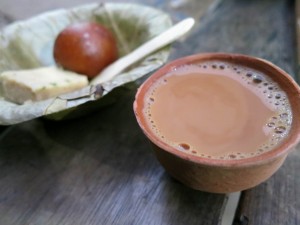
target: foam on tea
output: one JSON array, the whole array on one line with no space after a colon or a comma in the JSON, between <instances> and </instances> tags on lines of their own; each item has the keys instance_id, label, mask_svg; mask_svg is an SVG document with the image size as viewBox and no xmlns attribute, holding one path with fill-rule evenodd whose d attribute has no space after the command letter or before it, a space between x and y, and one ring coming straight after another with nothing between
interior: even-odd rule
<instances>
[{"instance_id":1,"label":"foam on tea","mask_svg":"<svg viewBox=\"0 0 300 225\"><path fill-rule=\"evenodd\" d=\"M159 79L152 86L146 95L146 105L144 112L153 131L162 141L181 151L202 157L221 159L238 159L250 157L261 154L272 149L281 142L288 133L291 126L292 116L290 104L286 95L273 80L258 71L226 62L210 61L195 65L187 65L175 69Z\"/></svg>"}]
</instances>

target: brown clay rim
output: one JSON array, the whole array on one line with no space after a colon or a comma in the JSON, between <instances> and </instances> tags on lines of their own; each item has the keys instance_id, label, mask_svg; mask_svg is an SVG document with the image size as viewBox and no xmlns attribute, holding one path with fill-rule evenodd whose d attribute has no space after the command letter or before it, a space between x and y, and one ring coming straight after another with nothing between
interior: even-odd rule
<instances>
[{"instance_id":1,"label":"brown clay rim","mask_svg":"<svg viewBox=\"0 0 300 225\"><path fill-rule=\"evenodd\" d=\"M138 90L134 104L134 109L138 123L147 137L157 146L172 154L185 160L199 164L210 166L225 167L245 167L255 165L263 164L285 155L300 141L300 89L298 85L288 74L278 67L268 61L258 58L239 54L221 53L202 53L200 54L192 55L172 61L158 70L145 81ZM162 76L175 68L185 64L192 64L211 60L219 60L244 66L255 69L264 73L274 80L286 93L291 104L293 119L291 129L288 136L284 139L280 145L273 149L259 155L248 158L227 160L205 158L184 153L166 144L156 137L148 126L143 114L144 102L143 100L146 92L153 82Z\"/></svg>"}]
</instances>

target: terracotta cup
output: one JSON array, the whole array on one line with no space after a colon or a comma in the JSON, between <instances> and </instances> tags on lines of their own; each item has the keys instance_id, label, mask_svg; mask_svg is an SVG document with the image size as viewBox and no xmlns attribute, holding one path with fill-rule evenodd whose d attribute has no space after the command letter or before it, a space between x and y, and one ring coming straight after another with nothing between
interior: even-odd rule
<instances>
[{"instance_id":1,"label":"terracotta cup","mask_svg":"<svg viewBox=\"0 0 300 225\"><path fill-rule=\"evenodd\" d=\"M146 80L138 90L134 104L134 109L137 120L142 130L152 143L154 148L153 148L158 160L169 174L184 184L194 189L216 193L226 193L240 191L256 186L267 179L276 172L283 163L287 155L296 145L300 139L300 90L298 85L289 75L279 68L268 61L248 56L236 54L216 53L204 53L181 58L169 63L157 71ZM293 120L289 134L280 144L273 149L264 153L249 158L224 160L204 158L179 151L173 147L163 142L157 137L156 137L151 129L147 124L147 119L143 113L143 109L145 106L145 95L147 91L156 80L175 68L182 65L193 64L211 60L216 60L233 63L255 69L266 74L277 83L286 93L291 104Z\"/></svg>"}]
</instances>

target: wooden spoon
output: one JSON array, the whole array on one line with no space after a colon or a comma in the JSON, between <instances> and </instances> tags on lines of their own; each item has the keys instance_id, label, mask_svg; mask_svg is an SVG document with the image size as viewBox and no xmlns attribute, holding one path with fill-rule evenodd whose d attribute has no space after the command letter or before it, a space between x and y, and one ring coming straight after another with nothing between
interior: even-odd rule
<instances>
[{"instance_id":1,"label":"wooden spoon","mask_svg":"<svg viewBox=\"0 0 300 225\"><path fill-rule=\"evenodd\" d=\"M193 26L196 21L192 18L187 18L176 24L167 30L150 40L145 43L127 55L117 60L113 63L108 66L97 75L91 82L91 84L98 84L103 83L112 79L117 75L127 68L131 65L135 63L151 53L171 43L179 38L189 31Z\"/></svg>"}]
</instances>

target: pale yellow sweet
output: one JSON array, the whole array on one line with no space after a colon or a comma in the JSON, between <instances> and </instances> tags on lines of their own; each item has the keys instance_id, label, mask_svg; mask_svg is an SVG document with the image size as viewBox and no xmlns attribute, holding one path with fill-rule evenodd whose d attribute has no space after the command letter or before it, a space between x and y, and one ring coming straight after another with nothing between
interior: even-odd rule
<instances>
[{"instance_id":1,"label":"pale yellow sweet","mask_svg":"<svg viewBox=\"0 0 300 225\"><path fill-rule=\"evenodd\" d=\"M3 72L0 76L1 90L4 97L8 100L15 103L22 104L28 101L38 101L43 100L57 96L77 90L82 88L88 85L88 80L86 76L77 74L72 72L66 71L56 67L43 67L41 68L24 70L14 71L7 71Z\"/></svg>"}]
</instances>

